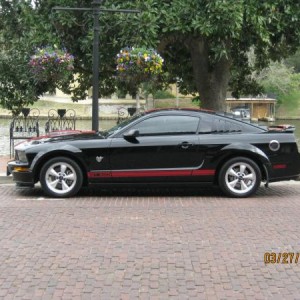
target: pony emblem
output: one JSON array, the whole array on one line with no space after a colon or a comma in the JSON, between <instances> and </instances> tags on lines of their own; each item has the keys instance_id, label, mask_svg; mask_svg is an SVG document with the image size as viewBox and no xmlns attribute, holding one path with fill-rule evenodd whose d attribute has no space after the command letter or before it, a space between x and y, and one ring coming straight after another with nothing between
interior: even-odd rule
<instances>
[{"instance_id":1,"label":"pony emblem","mask_svg":"<svg viewBox=\"0 0 300 300\"><path fill-rule=\"evenodd\" d=\"M96 156L96 160L99 164L103 159L105 157L100 156Z\"/></svg>"}]
</instances>

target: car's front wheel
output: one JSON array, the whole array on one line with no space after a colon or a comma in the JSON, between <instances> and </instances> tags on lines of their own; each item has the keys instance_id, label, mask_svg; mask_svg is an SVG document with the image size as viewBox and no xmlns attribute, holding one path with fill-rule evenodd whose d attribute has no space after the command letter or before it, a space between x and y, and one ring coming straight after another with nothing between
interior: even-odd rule
<instances>
[{"instance_id":1,"label":"car's front wheel","mask_svg":"<svg viewBox=\"0 0 300 300\"><path fill-rule=\"evenodd\" d=\"M257 164L252 160L245 157L236 157L226 162L222 167L219 174L219 183L220 187L225 194L231 197L247 197L255 193L260 185L261 181L261 172Z\"/></svg>"},{"instance_id":2,"label":"car's front wheel","mask_svg":"<svg viewBox=\"0 0 300 300\"><path fill-rule=\"evenodd\" d=\"M46 194L52 197L69 197L74 195L78 192L82 185L83 179L82 172L80 168L77 163L73 160L65 157L57 157L51 159L43 165L40 174L40 181L42 188Z\"/></svg>"}]
</instances>

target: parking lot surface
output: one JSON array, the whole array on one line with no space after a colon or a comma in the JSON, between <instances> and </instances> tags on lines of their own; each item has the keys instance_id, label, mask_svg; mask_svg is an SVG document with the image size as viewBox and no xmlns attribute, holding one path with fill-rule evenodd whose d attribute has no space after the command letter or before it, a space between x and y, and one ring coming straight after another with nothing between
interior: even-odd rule
<instances>
[{"instance_id":1,"label":"parking lot surface","mask_svg":"<svg viewBox=\"0 0 300 300\"><path fill-rule=\"evenodd\" d=\"M39 187L32 190L18 189L12 184L0 184L0 299L190 299L300 299L300 259L295 261L300 252L300 182L272 184L268 189L261 187L255 197L244 199L232 199L223 197L217 189L186 190L180 189L164 189L110 190L88 189L82 190L77 197L66 199L53 199L45 197ZM276 261L272 263L271 252L276 254ZM286 254L288 263L283 259Z\"/></svg>"}]
</instances>

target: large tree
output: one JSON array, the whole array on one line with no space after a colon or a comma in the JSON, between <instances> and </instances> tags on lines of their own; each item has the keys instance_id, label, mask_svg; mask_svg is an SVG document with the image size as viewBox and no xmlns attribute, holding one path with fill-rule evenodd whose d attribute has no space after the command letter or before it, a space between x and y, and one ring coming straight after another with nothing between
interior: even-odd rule
<instances>
[{"instance_id":1,"label":"large tree","mask_svg":"<svg viewBox=\"0 0 300 300\"><path fill-rule=\"evenodd\" d=\"M242 93L254 93L260 91L250 75L255 70L259 70L267 65L272 60L277 60L295 51L300 41L300 1L272 0L268 1L254 0L243 1L239 0L218 0L212 1L208 0L196 1L189 1L164 1L166 9L161 11L162 21L166 26L161 25L162 33L159 40L160 46L169 63L168 56L173 58L174 71L182 70L185 86L192 82L192 86L188 86L186 90L199 92L202 105L206 108L219 109L224 108L226 93L229 83L234 95L238 96ZM254 64L250 64L248 54L250 50L254 50L256 59ZM176 60L180 64L175 64Z\"/></svg>"},{"instance_id":2,"label":"large tree","mask_svg":"<svg viewBox=\"0 0 300 300\"><path fill-rule=\"evenodd\" d=\"M31 5L30 1L24 1L12 0L10 1L0 0L0 88L0 105L12 111L13 115L17 115L22 108L37 101L39 96L48 91L54 88L47 84L41 84L36 82L33 77L28 66L31 54L33 54L35 47L34 30L37 19Z\"/></svg>"},{"instance_id":3,"label":"large tree","mask_svg":"<svg viewBox=\"0 0 300 300\"><path fill-rule=\"evenodd\" d=\"M102 13L100 17L100 45L101 79L100 92L102 96L111 93L115 88L115 56L124 46L141 46L157 48L165 60L165 67L168 75L163 78L166 82L174 82L179 79L181 91L187 93L199 93L202 107L211 109L220 110L224 109L226 93L229 89L236 95L260 92L252 77L252 72L266 67L271 60L279 60L295 52L300 43L300 2L296 0L163 0L105 0L102 5L107 8L138 8L142 12L137 15ZM91 7L91 1L87 0L37 0L33 1L19 0L8 1L0 0L0 3L10 3L10 8L5 9L6 13L1 15L2 24L9 11L14 11L14 25L0 28L7 33L14 31L14 26L22 26L27 22L26 31L22 30L22 38L32 45L39 46L56 43L67 48L75 57L75 71L78 75L77 79L79 86L65 87L65 90L72 91L75 99L81 99L86 96L85 92L91 85L93 25L91 12L56 12L50 9L54 6ZM34 8L21 15L19 3L34 3ZM250 64L248 53L251 49L255 54L255 61Z\"/></svg>"},{"instance_id":4,"label":"large tree","mask_svg":"<svg viewBox=\"0 0 300 300\"><path fill-rule=\"evenodd\" d=\"M288 67L292 67L296 73L300 73L300 48L295 54L289 57L284 61L285 63Z\"/></svg>"}]
</instances>

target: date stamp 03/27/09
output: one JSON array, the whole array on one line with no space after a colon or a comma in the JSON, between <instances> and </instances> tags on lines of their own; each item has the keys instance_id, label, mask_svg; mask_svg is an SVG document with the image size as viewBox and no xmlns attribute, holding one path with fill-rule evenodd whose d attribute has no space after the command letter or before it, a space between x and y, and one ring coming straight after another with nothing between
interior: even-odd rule
<instances>
[{"instance_id":1,"label":"date stamp 03/27/09","mask_svg":"<svg viewBox=\"0 0 300 300\"><path fill-rule=\"evenodd\" d=\"M297 264L298 262L298 260L300 264L300 258L299 260L300 255L300 253L290 252L281 252L277 253L273 252L265 252L264 255L264 263L267 264Z\"/></svg>"}]
</instances>

